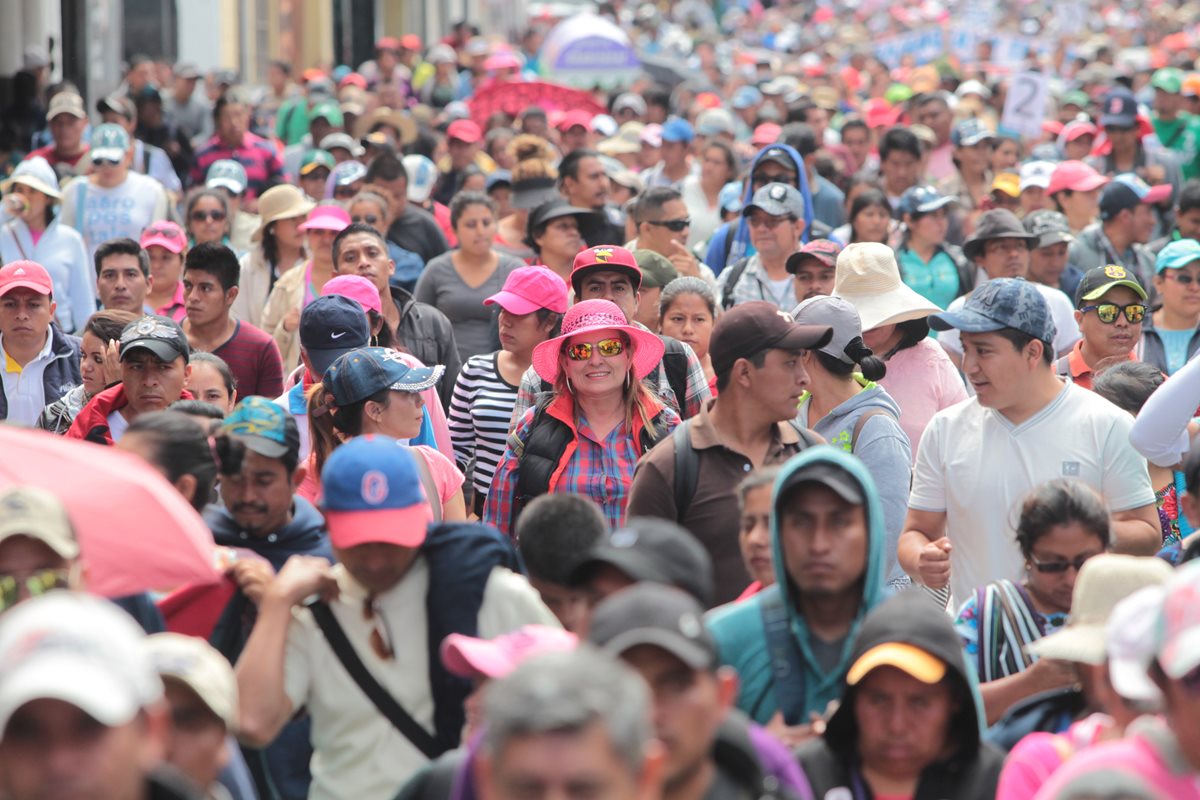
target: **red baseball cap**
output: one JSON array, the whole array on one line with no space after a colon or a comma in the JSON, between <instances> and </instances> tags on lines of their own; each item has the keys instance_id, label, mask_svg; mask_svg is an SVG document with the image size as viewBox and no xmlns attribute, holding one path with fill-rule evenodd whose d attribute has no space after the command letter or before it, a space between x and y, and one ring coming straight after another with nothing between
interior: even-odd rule
<instances>
[{"instance_id":1,"label":"red baseball cap","mask_svg":"<svg viewBox=\"0 0 1200 800\"><path fill-rule=\"evenodd\" d=\"M187 248L187 238L185 233L179 225L170 221L161 221L152 224L143 230L139 244L144 250L153 245L161 246L172 253L177 254L181 253Z\"/></svg>"},{"instance_id":2,"label":"red baseball cap","mask_svg":"<svg viewBox=\"0 0 1200 800\"><path fill-rule=\"evenodd\" d=\"M403 48L401 40L395 37L385 36L376 41L375 48L378 52L386 50L397 51Z\"/></svg>"},{"instance_id":3,"label":"red baseball cap","mask_svg":"<svg viewBox=\"0 0 1200 800\"><path fill-rule=\"evenodd\" d=\"M362 75L356 72L351 72L342 77L338 84L339 88L343 88L347 86L354 86L365 90L368 84L366 78Z\"/></svg>"},{"instance_id":4,"label":"red baseball cap","mask_svg":"<svg viewBox=\"0 0 1200 800\"><path fill-rule=\"evenodd\" d=\"M751 140L752 145L760 148L777 143L782 135L782 127L777 124L768 122L758 125L752 133Z\"/></svg>"},{"instance_id":5,"label":"red baseball cap","mask_svg":"<svg viewBox=\"0 0 1200 800\"><path fill-rule=\"evenodd\" d=\"M590 132L592 129L592 115L585 111L578 109L567 111L558 122L556 126L560 132L565 132L576 126L581 126Z\"/></svg>"},{"instance_id":6,"label":"red baseball cap","mask_svg":"<svg viewBox=\"0 0 1200 800\"><path fill-rule=\"evenodd\" d=\"M40 294L50 296L53 292L53 282L49 274L43 266L35 262L27 260L18 260L10 263L0 268L0 297L16 289L23 288L32 290Z\"/></svg>"},{"instance_id":7,"label":"red baseball cap","mask_svg":"<svg viewBox=\"0 0 1200 800\"><path fill-rule=\"evenodd\" d=\"M400 38L400 43L401 47L407 50L419 51L422 47L422 43L420 37L415 34L407 34Z\"/></svg>"},{"instance_id":8,"label":"red baseball cap","mask_svg":"<svg viewBox=\"0 0 1200 800\"><path fill-rule=\"evenodd\" d=\"M639 291L642 280L642 273L632 252L624 247L612 245L602 245L583 250L574 258L571 279L577 300L582 298L581 284L583 277L593 272L612 271L626 274L631 280L634 291Z\"/></svg>"},{"instance_id":9,"label":"red baseball cap","mask_svg":"<svg viewBox=\"0 0 1200 800\"><path fill-rule=\"evenodd\" d=\"M1087 135L1094 137L1098 136L1098 129L1091 122L1080 120L1076 120L1068 123L1063 127L1059 134L1062 142L1070 142L1075 140L1082 136Z\"/></svg>"},{"instance_id":10,"label":"red baseball cap","mask_svg":"<svg viewBox=\"0 0 1200 800\"><path fill-rule=\"evenodd\" d=\"M1052 195L1062 190L1083 191L1089 191L1102 187L1108 183L1109 179L1084 162L1076 160L1068 160L1060 163L1051 174L1045 194Z\"/></svg>"},{"instance_id":11,"label":"red baseball cap","mask_svg":"<svg viewBox=\"0 0 1200 800\"><path fill-rule=\"evenodd\" d=\"M893 108L884 99L876 98L866 102L862 108L862 115L869 128L884 127L890 127L896 124L900 115L900 109Z\"/></svg>"},{"instance_id":12,"label":"red baseball cap","mask_svg":"<svg viewBox=\"0 0 1200 800\"><path fill-rule=\"evenodd\" d=\"M479 142L483 137L482 131L477 123L469 119L459 119L451 123L447 129L447 135L448 139L456 140L471 144Z\"/></svg>"}]
</instances>

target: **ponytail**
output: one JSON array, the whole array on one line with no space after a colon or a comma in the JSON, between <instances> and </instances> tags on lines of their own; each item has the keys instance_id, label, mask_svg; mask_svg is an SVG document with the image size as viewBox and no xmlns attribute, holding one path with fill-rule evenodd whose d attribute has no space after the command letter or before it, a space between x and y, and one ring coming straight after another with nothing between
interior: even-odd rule
<instances>
[{"instance_id":1,"label":"ponytail","mask_svg":"<svg viewBox=\"0 0 1200 800\"><path fill-rule=\"evenodd\" d=\"M852 338L844 348L845 355L860 367L861 374L869 381L878 381L886 375L887 370L886 363L874 355L872 349L866 346L861 336Z\"/></svg>"}]
</instances>

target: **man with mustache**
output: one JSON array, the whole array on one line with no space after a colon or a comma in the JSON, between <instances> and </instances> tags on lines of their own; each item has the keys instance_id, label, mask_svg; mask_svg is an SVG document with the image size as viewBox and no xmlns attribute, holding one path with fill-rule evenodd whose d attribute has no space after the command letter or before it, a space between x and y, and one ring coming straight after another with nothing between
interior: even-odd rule
<instances>
[{"instance_id":1,"label":"man with mustache","mask_svg":"<svg viewBox=\"0 0 1200 800\"><path fill-rule=\"evenodd\" d=\"M295 419L282 407L263 397L253 396L242 400L225 420L221 429L246 446L239 473L221 475L220 490L224 505L210 504L203 513L217 544L251 551L255 554L237 559L228 573L239 589L228 601L209 640L232 664L237 660L257 617L257 607L275 574L291 555L315 556L334 561L324 521L315 507L295 494L305 475L299 458L300 438ZM264 763L271 784L284 787L287 796L304 796L308 786L309 741L310 723L307 717L290 723L264 752L265 760L247 756L248 763ZM256 780L264 782L264 776L255 771Z\"/></svg>"}]
</instances>

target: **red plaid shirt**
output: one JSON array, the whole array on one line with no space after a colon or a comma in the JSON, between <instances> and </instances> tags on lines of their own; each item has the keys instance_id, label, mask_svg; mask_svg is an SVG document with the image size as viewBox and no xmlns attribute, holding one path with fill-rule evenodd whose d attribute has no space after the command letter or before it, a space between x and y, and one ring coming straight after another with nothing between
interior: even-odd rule
<instances>
[{"instance_id":1,"label":"red plaid shirt","mask_svg":"<svg viewBox=\"0 0 1200 800\"><path fill-rule=\"evenodd\" d=\"M567 425L576 433L551 477L548 491L578 494L593 500L600 506L611 528L615 529L623 523L635 466L642 453L640 443L643 426L640 415L635 414L632 433L623 422L600 441L581 413L576 421L573 397L557 395L544 412ZM513 450L514 439L521 449L528 441L537 407L527 410L510 437L503 457L496 470L483 512L483 520L511 536L513 504L518 484L519 461ZM661 412L660 423L664 429L660 434L668 433L679 424L680 418L675 412L652 398L646 416L652 419Z\"/></svg>"}]
</instances>

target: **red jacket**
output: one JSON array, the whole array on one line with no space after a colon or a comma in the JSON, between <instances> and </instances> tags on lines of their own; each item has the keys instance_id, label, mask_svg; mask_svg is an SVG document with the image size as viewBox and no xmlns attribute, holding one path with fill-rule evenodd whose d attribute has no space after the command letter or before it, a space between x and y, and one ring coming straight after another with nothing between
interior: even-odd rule
<instances>
[{"instance_id":1,"label":"red jacket","mask_svg":"<svg viewBox=\"0 0 1200 800\"><path fill-rule=\"evenodd\" d=\"M67 438L79 439L110 446L114 444L109 428L108 419L110 414L127 406L129 402L124 390L124 385L120 383L96 394L78 414L66 434ZM194 399L190 392L183 390L180 399Z\"/></svg>"}]
</instances>

